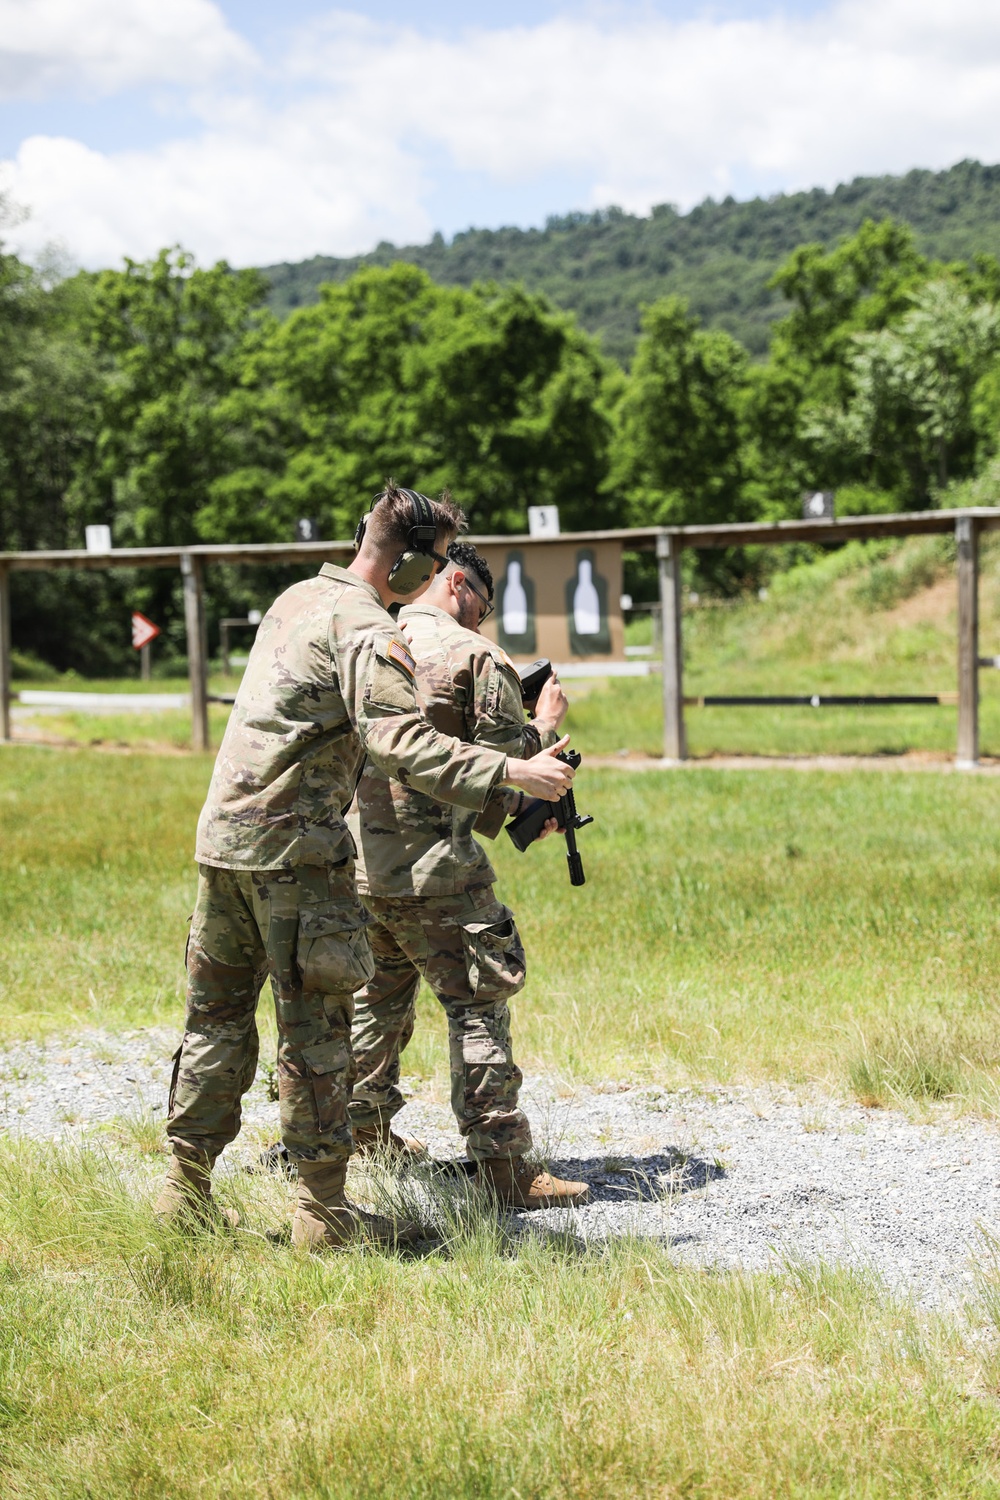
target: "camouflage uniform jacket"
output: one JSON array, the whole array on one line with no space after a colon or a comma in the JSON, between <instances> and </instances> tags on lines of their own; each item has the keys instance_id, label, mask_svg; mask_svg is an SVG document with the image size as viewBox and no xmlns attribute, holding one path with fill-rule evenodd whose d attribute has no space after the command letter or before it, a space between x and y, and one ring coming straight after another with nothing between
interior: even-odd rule
<instances>
[{"instance_id":1,"label":"camouflage uniform jacket","mask_svg":"<svg viewBox=\"0 0 1000 1500\"><path fill-rule=\"evenodd\" d=\"M345 818L365 755L383 772L411 784L430 796L459 804L475 817L507 770L504 751L474 747L441 734L417 710L412 654L373 587L345 569L326 563L317 576L292 586L276 600L261 623L220 750L198 828L196 859L201 864L233 869L282 869L335 863L354 853Z\"/></svg>"},{"instance_id":2,"label":"camouflage uniform jacket","mask_svg":"<svg viewBox=\"0 0 1000 1500\"><path fill-rule=\"evenodd\" d=\"M496 877L486 853L473 836L474 829L496 838L508 813L518 805L521 795L512 789L497 789L484 814L445 804L432 793L390 779L370 762L363 771L349 823L358 845L358 890L377 897L451 896L492 883ZM542 733L525 719L518 674L504 651L481 635L465 628L444 611L419 602L402 609L399 618L415 658L418 702L432 725L443 734L455 736L470 745L488 746L508 756L526 759L557 739L553 729Z\"/></svg>"}]
</instances>

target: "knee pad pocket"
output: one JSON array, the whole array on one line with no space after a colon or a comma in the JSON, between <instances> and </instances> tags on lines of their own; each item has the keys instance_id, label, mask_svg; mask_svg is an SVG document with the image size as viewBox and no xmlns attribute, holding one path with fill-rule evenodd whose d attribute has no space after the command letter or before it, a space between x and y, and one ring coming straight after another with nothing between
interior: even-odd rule
<instances>
[{"instance_id":1,"label":"knee pad pocket","mask_svg":"<svg viewBox=\"0 0 1000 1500\"><path fill-rule=\"evenodd\" d=\"M486 1004L504 1001L521 990L525 984L526 968L524 950L510 909L498 903L494 908L479 912L461 924L464 953L471 992L477 1003Z\"/></svg>"}]
</instances>

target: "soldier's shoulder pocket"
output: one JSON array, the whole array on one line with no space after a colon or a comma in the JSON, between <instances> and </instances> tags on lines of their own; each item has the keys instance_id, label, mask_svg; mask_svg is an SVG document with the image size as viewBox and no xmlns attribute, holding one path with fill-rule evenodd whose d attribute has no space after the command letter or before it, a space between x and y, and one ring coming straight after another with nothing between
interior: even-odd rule
<instances>
[{"instance_id":1,"label":"soldier's shoulder pocket","mask_svg":"<svg viewBox=\"0 0 1000 1500\"><path fill-rule=\"evenodd\" d=\"M372 658L369 676L365 691L365 700L373 705L397 709L412 710L415 704L415 685L416 661L408 648L398 637L388 636L377 642Z\"/></svg>"},{"instance_id":2,"label":"soldier's shoulder pocket","mask_svg":"<svg viewBox=\"0 0 1000 1500\"><path fill-rule=\"evenodd\" d=\"M488 716L494 716L503 708L506 712L514 711L519 719L522 715L521 680L514 663L502 648L490 643L486 655L487 671L484 678L480 675L480 681L484 683L485 691L482 706Z\"/></svg>"},{"instance_id":3,"label":"soldier's shoulder pocket","mask_svg":"<svg viewBox=\"0 0 1000 1500\"><path fill-rule=\"evenodd\" d=\"M497 666L511 674L520 681L519 675L516 666L506 651L498 644L484 639L486 652Z\"/></svg>"}]
</instances>

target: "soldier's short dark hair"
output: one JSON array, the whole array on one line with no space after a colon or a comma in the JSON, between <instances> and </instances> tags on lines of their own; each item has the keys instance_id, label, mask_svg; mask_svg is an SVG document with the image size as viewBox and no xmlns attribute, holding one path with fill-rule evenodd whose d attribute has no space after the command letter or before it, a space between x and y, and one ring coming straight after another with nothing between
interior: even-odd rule
<instances>
[{"instance_id":1,"label":"soldier's short dark hair","mask_svg":"<svg viewBox=\"0 0 1000 1500\"><path fill-rule=\"evenodd\" d=\"M379 549L388 549L394 546L405 547L410 531L414 524L413 504L395 479L389 479L376 501L367 524L367 533ZM465 529L466 519L463 511L453 500L446 489L438 499L430 501L440 543L444 536L455 536Z\"/></svg>"},{"instance_id":2,"label":"soldier's short dark hair","mask_svg":"<svg viewBox=\"0 0 1000 1500\"><path fill-rule=\"evenodd\" d=\"M451 542L447 550L448 559L467 572L471 570L477 574L487 590L488 600L493 601L494 585L492 573L486 561L471 543L462 541Z\"/></svg>"}]
</instances>

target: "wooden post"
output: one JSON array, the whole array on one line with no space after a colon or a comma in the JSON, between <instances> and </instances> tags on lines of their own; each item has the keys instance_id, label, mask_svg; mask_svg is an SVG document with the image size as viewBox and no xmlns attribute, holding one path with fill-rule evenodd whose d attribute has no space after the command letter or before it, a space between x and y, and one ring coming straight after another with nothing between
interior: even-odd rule
<instances>
[{"instance_id":1,"label":"wooden post","mask_svg":"<svg viewBox=\"0 0 1000 1500\"><path fill-rule=\"evenodd\" d=\"M680 761L688 758L683 711L680 549L676 539L661 533L657 538L657 551L660 597L663 713L663 753L666 760Z\"/></svg>"},{"instance_id":2,"label":"wooden post","mask_svg":"<svg viewBox=\"0 0 1000 1500\"><path fill-rule=\"evenodd\" d=\"M6 565L0 565L0 741L8 741L12 739L11 720L11 649L10 570Z\"/></svg>"},{"instance_id":3,"label":"wooden post","mask_svg":"<svg viewBox=\"0 0 1000 1500\"><path fill-rule=\"evenodd\" d=\"M958 594L958 684L959 704L956 766L965 769L975 769L979 759L978 690L978 557L979 527L975 517L964 515L956 518Z\"/></svg>"},{"instance_id":4,"label":"wooden post","mask_svg":"<svg viewBox=\"0 0 1000 1500\"><path fill-rule=\"evenodd\" d=\"M658 603L650 609L651 627L651 654L654 658L661 656L662 637L661 622L662 607Z\"/></svg>"},{"instance_id":5,"label":"wooden post","mask_svg":"<svg viewBox=\"0 0 1000 1500\"><path fill-rule=\"evenodd\" d=\"M208 706L207 699L207 660L201 560L183 552L180 562L183 584L192 717L192 749L203 752L209 748Z\"/></svg>"},{"instance_id":6,"label":"wooden post","mask_svg":"<svg viewBox=\"0 0 1000 1500\"><path fill-rule=\"evenodd\" d=\"M140 649L140 676L142 681L146 682L151 681L151 642L146 642Z\"/></svg>"}]
</instances>

